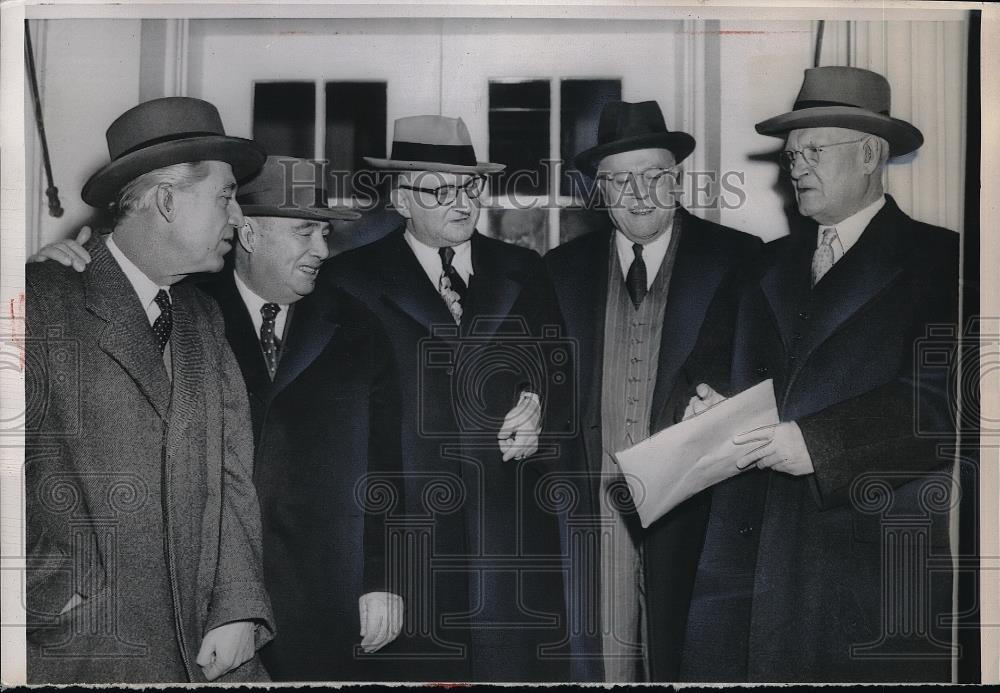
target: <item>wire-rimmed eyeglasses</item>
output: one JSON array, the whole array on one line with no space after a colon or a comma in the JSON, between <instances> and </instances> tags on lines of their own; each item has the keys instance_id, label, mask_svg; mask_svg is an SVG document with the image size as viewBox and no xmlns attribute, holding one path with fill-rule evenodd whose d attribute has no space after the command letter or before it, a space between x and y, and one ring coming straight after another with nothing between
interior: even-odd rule
<instances>
[{"instance_id":1,"label":"wire-rimmed eyeglasses","mask_svg":"<svg viewBox=\"0 0 1000 693\"><path fill-rule=\"evenodd\" d=\"M676 176L680 171L677 166L667 168L661 167L651 167L637 173L632 171L607 172L599 174L598 178L607 180L616 191L622 191L634 181L642 181L646 188L650 189Z\"/></svg>"},{"instance_id":2,"label":"wire-rimmed eyeglasses","mask_svg":"<svg viewBox=\"0 0 1000 693\"><path fill-rule=\"evenodd\" d=\"M470 199L476 199L481 195L485 187L486 178L477 174L461 185L448 184L433 188L427 188L400 184L399 187L414 191L433 195L436 201L439 206L450 204L456 200L458 195L458 190L462 189Z\"/></svg>"},{"instance_id":3,"label":"wire-rimmed eyeglasses","mask_svg":"<svg viewBox=\"0 0 1000 693\"><path fill-rule=\"evenodd\" d=\"M821 153L825 148L861 142L866 138L825 144L820 146L811 146L796 150L786 150L780 153L779 158L779 164L783 170L790 172L794 167L797 156L801 155L803 160L808 167L813 168L819 165Z\"/></svg>"}]
</instances>

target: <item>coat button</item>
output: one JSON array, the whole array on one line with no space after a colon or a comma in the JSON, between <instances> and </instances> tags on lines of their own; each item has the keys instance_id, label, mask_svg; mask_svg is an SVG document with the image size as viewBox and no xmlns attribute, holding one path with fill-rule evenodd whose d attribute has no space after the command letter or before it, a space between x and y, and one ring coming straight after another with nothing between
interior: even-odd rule
<instances>
[{"instance_id":1,"label":"coat button","mask_svg":"<svg viewBox=\"0 0 1000 693\"><path fill-rule=\"evenodd\" d=\"M752 534L754 529L752 525L746 524L739 528L738 533L744 537L748 536Z\"/></svg>"},{"instance_id":2,"label":"coat button","mask_svg":"<svg viewBox=\"0 0 1000 693\"><path fill-rule=\"evenodd\" d=\"M768 368L765 366L760 366L755 369L755 373L758 375L763 376L768 374Z\"/></svg>"},{"instance_id":3,"label":"coat button","mask_svg":"<svg viewBox=\"0 0 1000 693\"><path fill-rule=\"evenodd\" d=\"M802 320L809 320L811 316L809 312L807 311L802 311L798 313L798 317Z\"/></svg>"},{"instance_id":4,"label":"coat button","mask_svg":"<svg viewBox=\"0 0 1000 693\"><path fill-rule=\"evenodd\" d=\"M792 340L795 341L801 341L802 337L801 333L796 333L792 335Z\"/></svg>"}]
</instances>

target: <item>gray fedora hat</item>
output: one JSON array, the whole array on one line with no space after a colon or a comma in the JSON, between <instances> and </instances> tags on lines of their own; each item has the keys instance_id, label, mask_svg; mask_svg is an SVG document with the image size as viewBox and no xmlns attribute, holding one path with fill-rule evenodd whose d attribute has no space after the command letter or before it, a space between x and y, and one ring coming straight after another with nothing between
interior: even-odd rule
<instances>
[{"instance_id":1,"label":"gray fedora hat","mask_svg":"<svg viewBox=\"0 0 1000 693\"><path fill-rule=\"evenodd\" d=\"M209 102L189 97L167 97L144 102L123 113L107 128L106 137L111 161L91 176L82 189L81 196L86 203L96 207L102 207L113 201L126 184L145 173L174 164L202 161L222 161L230 164L237 180L243 180L257 172L267 156L262 146L251 140L226 135L217 108Z\"/></svg>"},{"instance_id":2,"label":"gray fedora hat","mask_svg":"<svg viewBox=\"0 0 1000 693\"><path fill-rule=\"evenodd\" d=\"M877 135L888 141L891 155L898 156L914 151L922 145L923 137L920 131L910 123L890 116L891 88L886 78L875 72L853 67L825 66L805 70L803 83L792 110L756 124L756 131L761 134L780 137L795 129L819 127L841 127Z\"/></svg>"},{"instance_id":3,"label":"gray fedora hat","mask_svg":"<svg viewBox=\"0 0 1000 693\"><path fill-rule=\"evenodd\" d=\"M422 115L400 118L395 121L392 146L389 159L364 157L365 161L374 168L395 171L413 170L458 173L494 173L504 170L504 164L477 161L470 135L463 119L432 115Z\"/></svg>"},{"instance_id":4,"label":"gray fedora hat","mask_svg":"<svg viewBox=\"0 0 1000 693\"><path fill-rule=\"evenodd\" d=\"M279 217L321 221L343 220L347 221L359 219L361 215L345 206L328 207L323 166L308 160L293 157L269 155L260 172L252 179L238 188L237 201L245 215L259 217Z\"/></svg>"}]
</instances>

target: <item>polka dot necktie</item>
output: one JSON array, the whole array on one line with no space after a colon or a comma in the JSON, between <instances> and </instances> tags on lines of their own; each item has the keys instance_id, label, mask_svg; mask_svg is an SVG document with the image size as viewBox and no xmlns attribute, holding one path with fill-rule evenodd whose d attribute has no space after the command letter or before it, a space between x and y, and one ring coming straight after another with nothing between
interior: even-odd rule
<instances>
[{"instance_id":1,"label":"polka dot necktie","mask_svg":"<svg viewBox=\"0 0 1000 693\"><path fill-rule=\"evenodd\" d=\"M630 297L635 308L638 309L647 293L647 271L646 266L642 257L642 245L636 242L633 246L634 258L626 277L626 286Z\"/></svg>"},{"instance_id":2,"label":"polka dot necktie","mask_svg":"<svg viewBox=\"0 0 1000 693\"><path fill-rule=\"evenodd\" d=\"M153 323L153 329L155 337L161 353L163 353L166 346L169 342L172 329L172 309L170 297L166 290L160 289L156 295L154 301L160 310L160 314Z\"/></svg>"},{"instance_id":3,"label":"polka dot necktie","mask_svg":"<svg viewBox=\"0 0 1000 693\"><path fill-rule=\"evenodd\" d=\"M834 243L839 240L836 227L826 227L822 229L821 241L814 253L811 270L812 272L812 284L814 287L832 267L835 261Z\"/></svg>"},{"instance_id":4,"label":"polka dot necktie","mask_svg":"<svg viewBox=\"0 0 1000 693\"><path fill-rule=\"evenodd\" d=\"M272 303L265 303L261 308L262 322L260 332L260 342L270 376L273 380L276 372L278 350L280 346L280 342L275 334L276 318L281 309L279 305Z\"/></svg>"}]
</instances>

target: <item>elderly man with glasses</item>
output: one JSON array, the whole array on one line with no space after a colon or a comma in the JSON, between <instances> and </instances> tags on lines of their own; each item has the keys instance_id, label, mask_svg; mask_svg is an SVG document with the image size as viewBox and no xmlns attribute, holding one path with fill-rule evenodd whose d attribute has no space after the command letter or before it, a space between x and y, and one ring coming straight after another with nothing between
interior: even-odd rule
<instances>
[{"instance_id":1,"label":"elderly man with glasses","mask_svg":"<svg viewBox=\"0 0 1000 693\"><path fill-rule=\"evenodd\" d=\"M775 425L738 435L734 442L747 450L740 467L756 462L756 469L716 486L688 621L680 675L686 681L949 681L952 663L949 512L954 502L950 464L954 440L953 404L946 365L953 357L958 301L958 235L915 220L903 213L882 187L887 160L919 149L924 137L912 124L890 117L890 86L882 75L849 66L808 69L793 111L757 124L759 133L786 139L780 163L790 176L800 214L815 223L770 245L760 271L741 297L733 384L739 389L771 378L778 410ZM694 405L698 410L719 398L705 388Z\"/></svg>"},{"instance_id":2,"label":"elderly man with glasses","mask_svg":"<svg viewBox=\"0 0 1000 693\"><path fill-rule=\"evenodd\" d=\"M578 169L596 178L611 220L607 227L552 250L546 258L569 335L578 341L580 370L589 377L580 397L590 496L599 514L594 529L612 530L590 571L600 584L595 625L600 627L598 654L603 662L603 682L674 680L686 609L709 501L708 492L696 496L654 524L644 536L614 454L679 421L696 385L703 382L727 390L738 268L761 247L758 239L698 218L679 205L680 164L696 146L688 133L668 131L657 103L650 101L641 103L613 102L601 113L597 145L576 156Z\"/></svg>"},{"instance_id":3,"label":"elderly man with glasses","mask_svg":"<svg viewBox=\"0 0 1000 693\"><path fill-rule=\"evenodd\" d=\"M502 165L477 161L464 121L440 116L417 116L396 120L390 159L366 159L370 165L392 176L391 202L403 221L398 230L375 242L334 257L319 276L358 298L380 317L391 342L400 379L406 544L424 548L411 558L404 630L394 649L402 661L399 677L412 681L561 681L567 679L568 661L558 644L567 638L558 510L546 495L545 479L561 456L539 436L554 429L561 402L572 399L559 393L560 383L571 382L568 365L547 357L547 345L540 339L546 326L558 327L558 314L541 258L536 253L476 233L486 175L504 169Z\"/></svg>"}]
</instances>

